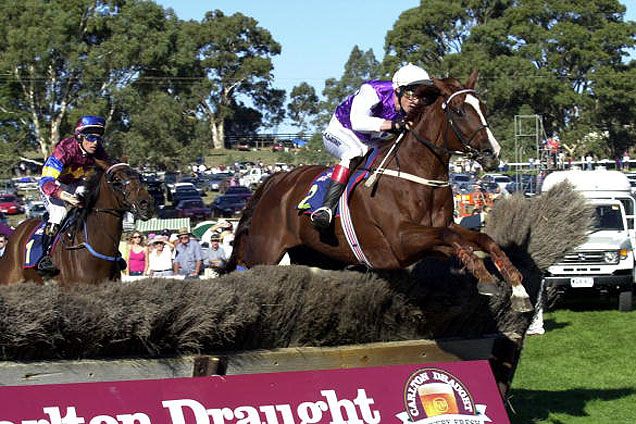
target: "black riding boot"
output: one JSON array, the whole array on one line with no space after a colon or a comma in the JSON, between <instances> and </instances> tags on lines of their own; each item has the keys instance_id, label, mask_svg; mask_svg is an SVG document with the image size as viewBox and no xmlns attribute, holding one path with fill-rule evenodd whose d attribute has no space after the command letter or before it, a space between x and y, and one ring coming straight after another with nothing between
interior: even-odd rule
<instances>
[{"instance_id":1,"label":"black riding boot","mask_svg":"<svg viewBox=\"0 0 636 424\"><path fill-rule=\"evenodd\" d=\"M315 228L321 230L327 229L331 224L335 207L346 186L346 183L341 183L330 179L330 184L322 204L323 206L318 209L311 215L311 219Z\"/></svg>"},{"instance_id":2,"label":"black riding boot","mask_svg":"<svg viewBox=\"0 0 636 424\"><path fill-rule=\"evenodd\" d=\"M37 270L40 275L45 276L53 276L58 274L59 270L52 261L50 254L51 247L58 230L58 224L48 223L42 236L42 243L44 255L40 259L37 264Z\"/></svg>"}]
</instances>

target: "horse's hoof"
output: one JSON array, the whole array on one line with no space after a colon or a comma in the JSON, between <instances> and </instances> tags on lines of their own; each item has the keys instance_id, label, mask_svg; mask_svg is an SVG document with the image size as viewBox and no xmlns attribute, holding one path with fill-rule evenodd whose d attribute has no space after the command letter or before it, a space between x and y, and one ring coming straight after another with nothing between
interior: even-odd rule
<instances>
[{"instance_id":1,"label":"horse's hoof","mask_svg":"<svg viewBox=\"0 0 636 424\"><path fill-rule=\"evenodd\" d=\"M477 288L478 292L480 295L489 296L493 296L499 293L499 289L497 285L494 281L479 281L477 284Z\"/></svg>"},{"instance_id":2,"label":"horse's hoof","mask_svg":"<svg viewBox=\"0 0 636 424\"><path fill-rule=\"evenodd\" d=\"M534 308L528 297L516 297L512 296L511 299L512 309L517 312L524 313L529 312L533 312Z\"/></svg>"}]
</instances>

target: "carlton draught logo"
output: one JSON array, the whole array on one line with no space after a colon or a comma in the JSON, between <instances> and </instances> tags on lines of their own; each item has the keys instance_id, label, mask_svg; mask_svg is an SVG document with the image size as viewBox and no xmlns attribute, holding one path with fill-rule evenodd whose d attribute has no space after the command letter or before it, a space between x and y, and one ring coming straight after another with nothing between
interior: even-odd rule
<instances>
[{"instance_id":1,"label":"carlton draught logo","mask_svg":"<svg viewBox=\"0 0 636 424\"><path fill-rule=\"evenodd\" d=\"M403 423L436 424L459 422L469 424L479 424L490 421L485 414L486 405L476 405L471 394L459 379L445 370L434 368L424 368L413 373L406 382L404 390L404 401L405 411L397 415Z\"/></svg>"}]
</instances>

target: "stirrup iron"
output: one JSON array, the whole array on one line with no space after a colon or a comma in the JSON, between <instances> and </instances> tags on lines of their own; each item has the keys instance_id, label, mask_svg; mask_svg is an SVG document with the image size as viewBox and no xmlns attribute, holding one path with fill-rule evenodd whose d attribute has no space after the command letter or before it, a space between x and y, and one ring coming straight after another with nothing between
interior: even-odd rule
<instances>
[{"instance_id":1,"label":"stirrup iron","mask_svg":"<svg viewBox=\"0 0 636 424\"><path fill-rule=\"evenodd\" d=\"M311 214L310 218L315 227L319 229L324 229L328 227L331 223L333 219L333 212L331 208L324 206L315 211ZM326 221L325 218L325 214L326 216Z\"/></svg>"}]
</instances>

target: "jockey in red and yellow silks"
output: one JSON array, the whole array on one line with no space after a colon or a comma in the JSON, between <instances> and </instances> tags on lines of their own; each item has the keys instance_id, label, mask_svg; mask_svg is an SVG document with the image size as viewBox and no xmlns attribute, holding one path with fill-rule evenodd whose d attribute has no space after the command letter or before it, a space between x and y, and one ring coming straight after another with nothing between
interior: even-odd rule
<instances>
[{"instance_id":1,"label":"jockey in red and yellow silks","mask_svg":"<svg viewBox=\"0 0 636 424\"><path fill-rule=\"evenodd\" d=\"M79 182L93 171L96 159L109 161L108 156L102 147L102 138L105 127L105 122L103 118L94 116L83 116L77 122L74 129L74 135L57 143L53 151L44 164L41 177L38 184L40 195L49 213L48 223L43 236L43 245L44 255L38 263L37 270L43 274L55 274L59 271L52 262L50 255L50 249L52 241L67 213L65 202L77 207L81 203L78 195L82 194Z\"/></svg>"}]
</instances>

